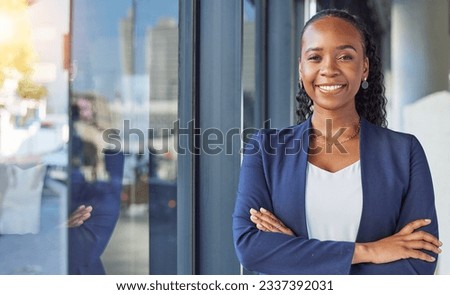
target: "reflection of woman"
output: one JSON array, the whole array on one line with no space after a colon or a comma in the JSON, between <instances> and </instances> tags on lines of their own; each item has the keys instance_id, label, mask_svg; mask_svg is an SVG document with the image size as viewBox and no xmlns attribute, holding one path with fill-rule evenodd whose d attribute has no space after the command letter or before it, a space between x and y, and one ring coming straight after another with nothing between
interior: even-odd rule
<instances>
[{"instance_id":1,"label":"reflection of woman","mask_svg":"<svg viewBox=\"0 0 450 295\"><path fill-rule=\"evenodd\" d=\"M69 228L68 233L68 268L69 274L88 275L106 274L101 258L111 238L120 214L122 184L124 169L124 154L119 151L105 149L101 140L101 129L98 124L92 102L95 98L86 99L82 97L73 105L72 116L75 131L71 136L72 159L70 175L70 200L69 209L71 213L67 224Z\"/></svg>"},{"instance_id":2,"label":"reflection of woman","mask_svg":"<svg viewBox=\"0 0 450 295\"><path fill-rule=\"evenodd\" d=\"M104 158L105 164L109 177L109 181L100 181L90 182L86 180L78 169L72 169L71 174L71 200L69 208L71 213L68 223L69 229L68 235L69 253L69 274L92 275L106 274L101 258L109 242L119 217L120 211L120 196L122 189L122 184L124 164L124 157L123 153L105 151Z\"/></svg>"},{"instance_id":3,"label":"reflection of woman","mask_svg":"<svg viewBox=\"0 0 450 295\"><path fill-rule=\"evenodd\" d=\"M236 251L243 266L251 270L268 274L433 274L441 244L439 240L431 176L422 147L414 136L385 129L385 102L380 62L375 53L375 48L367 31L357 18L343 11L328 10L320 12L305 25L301 38L299 111L301 124L281 130L266 130L259 133L247 144L241 170L240 181L233 220L233 227Z\"/></svg>"}]
</instances>

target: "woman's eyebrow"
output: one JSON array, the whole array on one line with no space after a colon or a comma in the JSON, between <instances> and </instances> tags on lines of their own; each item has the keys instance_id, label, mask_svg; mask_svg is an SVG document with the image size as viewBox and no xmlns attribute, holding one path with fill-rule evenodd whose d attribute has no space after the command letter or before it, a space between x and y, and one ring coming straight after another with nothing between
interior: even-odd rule
<instances>
[{"instance_id":1,"label":"woman's eyebrow","mask_svg":"<svg viewBox=\"0 0 450 295\"><path fill-rule=\"evenodd\" d=\"M347 45L341 45L335 48L339 50L350 49L354 50L356 53L357 51L354 46L347 44L349 45L345 44Z\"/></svg>"},{"instance_id":2,"label":"woman's eyebrow","mask_svg":"<svg viewBox=\"0 0 450 295\"><path fill-rule=\"evenodd\" d=\"M310 52L311 51L322 51L323 49L324 48L316 47L310 47L306 49L305 52L306 53Z\"/></svg>"},{"instance_id":3,"label":"woman's eyebrow","mask_svg":"<svg viewBox=\"0 0 450 295\"><path fill-rule=\"evenodd\" d=\"M341 50L350 49L355 51L356 52L357 52L356 48L353 46L349 44L344 44L346 45L341 45L336 47L337 50ZM305 52L306 53L313 51L323 51L323 48L319 47L310 47L306 49Z\"/></svg>"}]
</instances>

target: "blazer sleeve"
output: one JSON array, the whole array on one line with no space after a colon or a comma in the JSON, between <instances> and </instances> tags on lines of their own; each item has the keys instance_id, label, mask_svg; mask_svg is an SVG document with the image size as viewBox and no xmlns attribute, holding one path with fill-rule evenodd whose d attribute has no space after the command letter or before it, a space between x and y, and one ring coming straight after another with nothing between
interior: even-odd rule
<instances>
[{"instance_id":1,"label":"blazer sleeve","mask_svg":"<svg viewBox=\"0 0 450 295\"><path fill-rule=\"evenodd\" d=\"M439 238L438 231L438 223L436 211L432 178L424 150L415 136L410 136L410 143L409 166L409 183L408 188L403 198L401 209L395 232L399 231L408 223L418 219L423 219L427 218L433 220L430 224L417 230L423 230ZM401 275L416 274L430 275L434 274L437 263L437 254L427 251L423 251L436 258L435 262L428 262L411 258L384 264L366 264L356 265L352 267L352 273L367 274L397 274Z\"/></svg>"},{"instance_id":2,"label":"blazer sleeve","mask_svg":"<svg viewBox=\"0 0 450 295\"><path fill-rule=\"evenodd\" d=\"M264 152L261 148L261 138L260 133L246 145L244 156L241 167L239 184L233 217L233 231L235 248L239 260L246 269L265 274L349 274L354 250L354 243L349 242L321 241L300 236L294 237L279 233L271 233L258 230L255 225L251 222L249 210L253 208L257 209L263 207L273 212L271 193L265 175L265 164L262 156Z\"/></svg>"},{"instance_id":3,"label":"blazer sleeve","mask_svg":"<svg viewBox=\"0 0 450 295\"><path fill-rule=\"evenodd\" d=\"M416 137L411 136L410 171L410 178L408 190L404 197L398 224L396 232L400 231L408 223L415 220L425 218L433 220L428 226L418 229L425 231L439 238L438 229L438 224L437 215L435 207L435 200L432 179L429 167L424 150ZM426 252L436 258L436 261L432 263L416 259L410 259L399 261L398 265L403 264L400 268L406 271L400 273L409 274L421 274L430 275L434 274L436 267L438 255L427 250Z\"/></svg>"},{"instance_id":4,"label":"blazer sleeve","mask_svg":"<svg viewBox=\"0 0 450 295\"><path fill-rule=\"evenodd\" d=\"M101 183L94 183L94 185L88 185L88 189L84 192L94 197L85 205L92 205L93 209L91 217L80 226L69 229L68 233L69 247L69 274L87 274L93 275L104 274L104 270L100 258L107 246L112 235L120 214L120 202L121 180L115 179L114 181Z\"/></svg>"}]
</instances>

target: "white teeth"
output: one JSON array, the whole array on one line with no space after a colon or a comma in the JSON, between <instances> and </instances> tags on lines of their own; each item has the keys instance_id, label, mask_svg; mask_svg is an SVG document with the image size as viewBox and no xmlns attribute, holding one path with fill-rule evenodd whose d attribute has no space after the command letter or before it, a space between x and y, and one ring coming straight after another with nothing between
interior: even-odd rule
<instances>
[{"instance_id":1,"label":"white teeth","mask_svg":"<svg viewBox=\"0 0 450 295\"><path fill-rule=\"evenodd\" d=\"M321 90L328 91L333 91L343 87L343 85L320 85L318 86Z\"/></svg>"}]
</instances>

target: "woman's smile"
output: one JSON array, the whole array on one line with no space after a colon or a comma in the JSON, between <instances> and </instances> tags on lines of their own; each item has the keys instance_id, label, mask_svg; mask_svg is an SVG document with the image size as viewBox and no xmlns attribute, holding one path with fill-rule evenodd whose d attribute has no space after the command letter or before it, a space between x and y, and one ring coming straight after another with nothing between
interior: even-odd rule
<instances>
[{"instance_id":1,"label":"woman's smile","mask_svg":"<svg viewBox=\"0 0 450 295\"><path fill-rule=\"evenodd\" d=\"M335 94L341 91L346 85L347 84L319 84L315 86L322 92L326 94Z\"/></svg>"}]
</instances>

